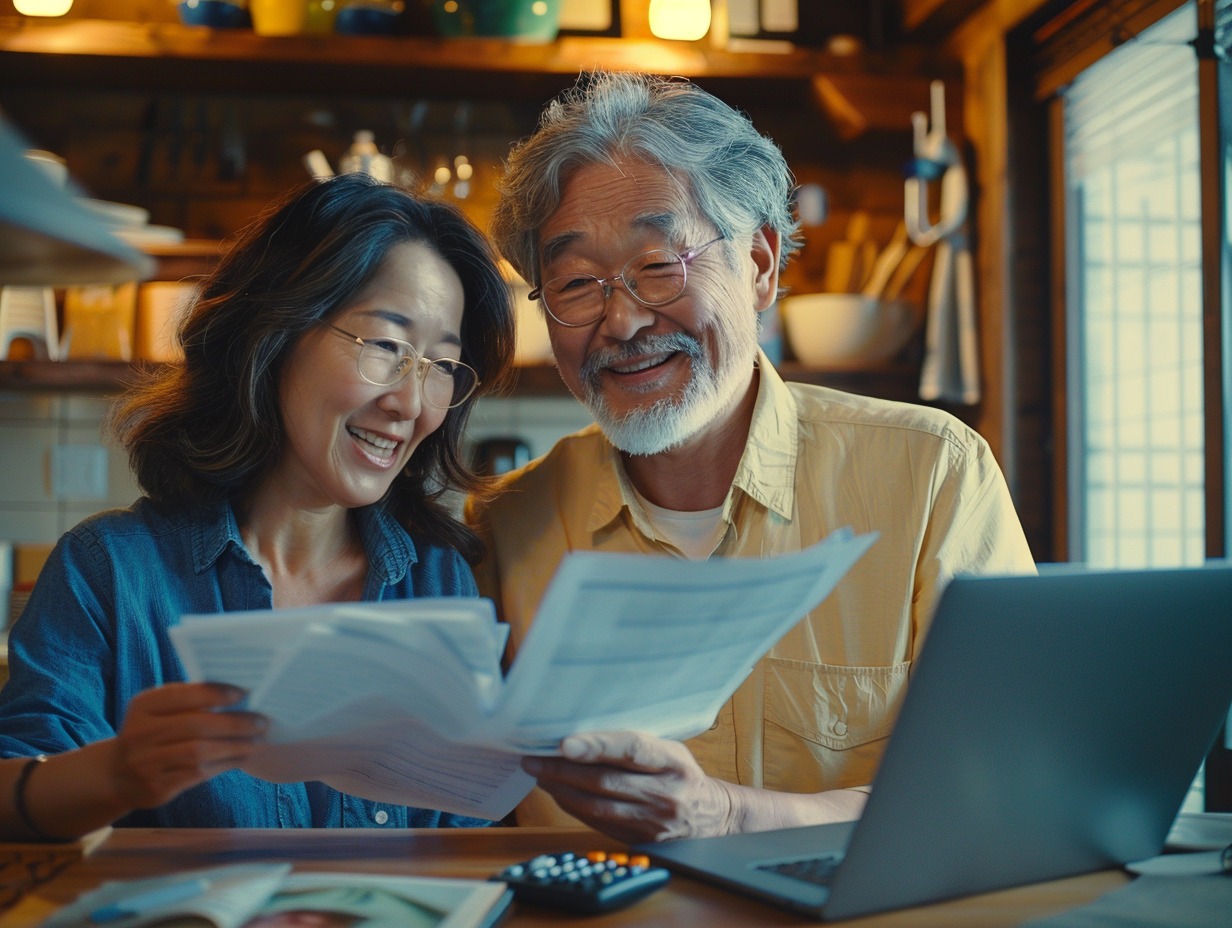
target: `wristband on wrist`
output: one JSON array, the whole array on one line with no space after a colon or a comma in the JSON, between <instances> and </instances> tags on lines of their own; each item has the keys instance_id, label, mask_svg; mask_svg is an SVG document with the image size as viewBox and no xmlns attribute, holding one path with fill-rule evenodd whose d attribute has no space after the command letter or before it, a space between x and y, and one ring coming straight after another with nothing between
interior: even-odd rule
<instances>
[{"instance_id":1,"label":"wristband on wrist","mask_svg":"<svg viewBox=\"0 0 1232 928\"><path fill-rule=\"evenodd\" d=\"M50 842L58 842L64 839L49 835L36 825L32 819L26 804L26 791L29 779L34 769L47 760L46 755L40 754L28 759L18 775L14 788L14 806L19 817L28 830L39 840Z\"/></svg>"}]
</instances>

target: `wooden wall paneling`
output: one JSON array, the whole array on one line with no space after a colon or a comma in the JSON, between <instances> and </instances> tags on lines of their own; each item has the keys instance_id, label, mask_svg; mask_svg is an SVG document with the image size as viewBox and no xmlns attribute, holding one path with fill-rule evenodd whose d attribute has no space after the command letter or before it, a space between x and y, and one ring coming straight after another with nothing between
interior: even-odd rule
<instances>
[{"instance_id":1,"label":"wooden wall paneling","mask_svg":"<svg viewBox=\"0 0 1232 928\"><path fill-rule=\"evenodd\" d=\"M975 426L988 441L1014 491L1018 477L1006 397L1013 375L1005 341L1005 268L1007 256L1004 226L1007 194L1005 172L1006 111L1004 31L998 18L984 9L966 22L949 44L964 65L964 140L957 140L965 159L971 191L969 222L975 261L980 353L981 400L975 414Z\"/></svg>"},{"instance_id":2,"label":"wooden wall paneling","mask_svg":"<svg viewBox=\"0 0 1232 928\"><path fill-rule=\"evenodd\" d=\"M1074 499L1071 494L1069 460L1071 429L1068 386L1073 362L1069 351L1068 308L1065 163L1064 152L1064 107L1060 98L1054 98L1046 103L1048 132L1050 227L1051 231L1049 312L1052 332L1052 437L1054 452L1050 473L1052 484L1052 561L1067 561L1080 557L1082 553L1071 550L1071 509Z\"/></svg>"},{"instance_id":3,"label":"wooden wall paneling","mask_svg":"<svg viewBox=\"0 0 1232 928\"><path fill-rule=\"evenodd\" d=\"M1223 559L1229 555L1228 417L1229 347L1227 292L1227 199L1230 193L1223 184L1226 160L1223 145L1232 127L1221 125L1221 95L1232 95L1232 72L1217 51L1214 41L1214 0L1199 0L1199 136L1201 175L1202 226L1205 484L1206 557ZM1226 722L1204 764L1204 801L1206 811L1232 812L1232 755ZM1232 100L1223 99L1223 112L1232 111Z\"/></svg>"},{"instance_id":4,"label":"wooden wall paneling","mask_svg":"<svg viewBox=\"0 0 1232 928\"><path fill-rule=\"evenodd\" d=\"M1032 196L1030 188L1017 188L1031 173L1009 155L1015 139L1011 129L1010 101L1020 97L1021 64L1007 55L1008 35L1045 4L1046 0L987 0L955 29L944 50L963 61L964 130L971 157L968 167L973 187L974 240L983 398L974 415L974 425L987 439L1007 478L1036 559L1045 561L1052 553L1053 515L1038 503L1052 494L1050 475L1040 467L1040 455L1049 453L1049 444L1039 442L1039 432L1047 422L1047 389L1037 376L1042 365L1038 321L1031 311L1037 298L1021 288L1022 277L1041 257L1020 251L1024 247L1039 249L1038 232L1019 228L1016 214ZM1024 131L1014 116L1014 131Z\"/></svg>"},{"instance_id":5,"label":"wooden wall paneling","mask_svg":"<svg viewBox=\"0 0 1232 928\"><path fill-rule=\"evenodd\" d=\"M1077 0L1037 28L1034 34L1038 58L1036 66L1039 73L1037 93L1041 99L1047 98L1069 83L1080 73L1130 38L1154 24L1189 0L1121 0L1115 4L1102 0Z\"/></svg>"},{"instance_id":6,"label":"wooden wall paneling","mask_svg":"<svg viewBox=\"0 0 1232 928\"><path fill-rule=\"evenodd\" d=\"M1052 242L1062 240L1051 225L1049 131L1047 109L1034 98L1034 84L1029 75L1029 52L1015 33L1007 40L1007 73L1006 194L1004 212L1006 277L1004 319L1007 362L1014 376L1006 382L1005 407L1015 472L1014 495L1036 561L1056 560L1053 464L1055 459L1053 398L1055 394L1053 342Z\"/></svg>"},{"instance_id":7,"label":"wooden wall paneling","mask_svg":"<svg viewBox=\"0 0 1232 928\"><path fill-rule=\"evenodd\" d=\"M1227 343L1224 269L1225 265L1227 198L1229 194L1223 183L1226 161L1223 144L1230 127L1220 126L1220 91L1232 92L1232 79L1225 79L1221 88L1220 71L1231 67L1219 59L1214 42L1214 0L1200 0L1198 49L1200 178L1201 190L1203 329L1205 487L1205 553L1208 558L1228 557L1227 417L1226 391L1228 359L1224 355ZM1225 101L1224 110L1232 113L1232 101Z\"/></svg>"},{"instance_id":8,"label":"wooden wall paneling","mask_svg":"<svg viewBox=\"0 0 1232 928\"><path fill-rule=\"evenodd\" d=\"M912 41L933 42L942 41L949 36L969 17L977 11L985 0L900 0L901 16L901 28L904 35Z\"/></svg>"}]
</instances>

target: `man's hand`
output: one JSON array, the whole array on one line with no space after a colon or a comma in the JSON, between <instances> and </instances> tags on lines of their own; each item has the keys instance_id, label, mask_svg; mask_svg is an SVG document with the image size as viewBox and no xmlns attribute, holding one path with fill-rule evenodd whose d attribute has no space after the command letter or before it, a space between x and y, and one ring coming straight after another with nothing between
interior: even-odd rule
<instances>
[{"instance_id":1,"label":"man's hand","mask_svg":"<svg viewBox=\"0 0 1232 928\"><path fill-rule=\"evenodd\" d=\"M243 691L221 684L195 683L173 683L147 690L131 699L122 728L112 743L110 771L116 799L127 809L155 807L224 770L235 767L249 757L262 740L267 724L263 717L254 713L214 711L241 701Z\"/></svg>"},{"instance_id":2,"label":"man's hand","mask_svg":"<svg viewBox=\"0 0 1232 928\"><path fill-rule=\"evenodd\" d=\"M588 733L565 738L561 745L562 757L524 757L522 765L566 812L602 832L627 843L720 835L732 831L736 800L731 785L706 775L684 745L634 731Z\"/></svg>"}]
</instances>

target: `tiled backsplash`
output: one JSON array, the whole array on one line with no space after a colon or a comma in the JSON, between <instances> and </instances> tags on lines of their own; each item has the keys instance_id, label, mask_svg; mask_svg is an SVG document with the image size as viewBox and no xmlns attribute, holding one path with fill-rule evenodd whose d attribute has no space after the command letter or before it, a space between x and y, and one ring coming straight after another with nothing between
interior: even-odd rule
<instances>
[{"instance_id":1,"label":"tiled backsplash","mask_svg":"<svg viewBox=\"0 0 1232 928\"><path fill-rule=\"evenodd\" d=\"M126 454L102 440L101 424L107 408L107 400L93 396L0 391L0 542L52 542L85 516L106 508L129 505L140 493L129 471ZM556 439L586 425L591 418L571 396L482 399L472 414L468 436L475 442L496 438L516 438L529 446L532 457L544 453ZM105 479L100 479L100 470L106 470Z\"/></svg>"},{"instance_id":2,"label":"tiled backsplash","mask_svg":"<svg viewBox=\"0 0 1232 928\"><path fill-rule=\"evenodd\" d=\"M106 399L84 395L0 392L0 540L14 542L52 542L83 517L105 508L128 505L139 493L128 469L126 456L114 447L104 446L100 427L108 405ZM103 469L106 473L103 480L95 479ZM82 474L83 465L93 473Z\"/></svg>"}]
</instances>

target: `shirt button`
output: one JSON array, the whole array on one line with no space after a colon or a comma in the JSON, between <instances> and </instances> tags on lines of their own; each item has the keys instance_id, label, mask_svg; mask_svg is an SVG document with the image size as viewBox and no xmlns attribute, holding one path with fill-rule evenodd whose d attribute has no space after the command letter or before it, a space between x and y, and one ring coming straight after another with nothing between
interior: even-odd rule
<instances>
[{"instance_id":1,"label":"shirt button","mask_svg":"<svg viewBox=\"0 0 1232 928\"><path fill-rule=\"evenodd\" d=\"M848 725L845 720L837 720L832 727L833 734L841 737L846 735L848 731Z\"/></svg>"},{"instance_id":2,"label":"shirt button","mask_svg":"<svg viewBox=\"0 0 1232 928\"><path fill-rule=\"evenodd\" d=\"M383 825L387 823L389 816L385 810L380 810L375 813L374 819L378 825Z\"/></svg>"}]
</instances>

